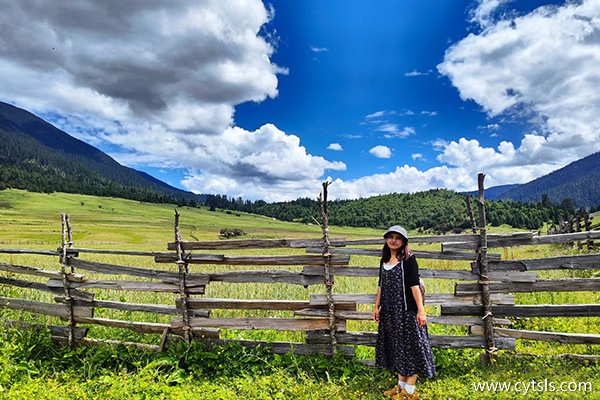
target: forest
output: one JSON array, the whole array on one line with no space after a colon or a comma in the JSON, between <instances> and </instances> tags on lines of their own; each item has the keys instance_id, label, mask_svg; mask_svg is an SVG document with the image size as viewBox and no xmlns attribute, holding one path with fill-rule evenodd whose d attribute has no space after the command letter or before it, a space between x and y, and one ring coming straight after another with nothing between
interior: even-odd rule
<instances>
[{"instance_id":1,"label":"forest","mask_svg":"<svg viewBox=\"0 0 600 400\"><path fill-rule=\"evenodd\" d=\"M395 193L354 200L334 200L329 202L329 224L339 226L366 227L380 229L385 228L392 223L400 223L408 229L418 229L425 233L457 233L471 229L471 224L466 205L466 197L470 196L472 207L476 209L476 197L445 189L433 189L428 191L413 193ZM552 203L547 195L543 195L539 202L485 201L487 221L492 226L508 225L514 228L537 230L542 228L545 223L558 223L574 216L582 210L575 207L572 200L567 198L559 204ZM290 222L312 223L319 220L319 205L316 199L302 198L287 202L269 203L262 201L245 201L241 198L229 198L223 195L207 195L204 203L213 210L217 208L240 211L263 215ZM596 211L597 207L587 211Z\"/></svg>"}]
</instances>

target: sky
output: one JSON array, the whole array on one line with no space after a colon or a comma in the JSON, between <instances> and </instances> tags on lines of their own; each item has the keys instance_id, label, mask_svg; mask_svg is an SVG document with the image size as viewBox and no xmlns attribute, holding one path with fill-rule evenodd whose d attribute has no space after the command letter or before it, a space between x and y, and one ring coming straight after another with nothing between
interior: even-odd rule
<instances>
[{"instance_id":1,"label":"sky","mask_svg":"<svg viewBox=\"0 0 600 400\"><path fill-rule=\"evenodd\" d=\"M223 194L248 200L283 201L304 197L317 198L323 181L330 181L329 198L352 199L391 193L410 193L437 188L465 191L477 189L477 173L486 173L485 187L528 182L600 150L600 0L568 1L501 0L346 0L261 0L108 0L20 1L0 0L0 100L31 111L68 133L104 151L120 163L148 173L176 187L199 193Z\"/></svg>"}]
</instances>

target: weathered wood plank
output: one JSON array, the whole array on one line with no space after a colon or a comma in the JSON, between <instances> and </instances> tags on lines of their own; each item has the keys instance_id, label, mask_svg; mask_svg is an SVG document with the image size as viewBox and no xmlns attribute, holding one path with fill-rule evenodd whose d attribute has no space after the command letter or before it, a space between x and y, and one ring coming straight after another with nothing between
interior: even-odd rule
<instances>
[{"instance_id":1,"label":"weathered wood plank","mask_svg":"<svg viewBox=\"0 0 600 400\"><path fill-rule=\"evenodd\" d=\"M104 274L115 275L128 275L152 279L156 279L168 282L179 282L179 273L177 272L118 265L100 263L78 259L71 259L70 263L71 267ZM185 275L186 283L192 285L207 285L209 279L207 274L194 273L194 274L189 273Z\"/></svg>"},{"instance_id":2,"label":"weathered wood plank","mask_svg":"<svg viewBox=\"0 0 600 400\"><path fill-rule=\"evenodd\" d=\"M0 307L15 310L19 310L45 315L66 318L68 315L68 311L66 306L62 304L49 303L38 301L15 298L0 297Z\"/></svg>"},{"instance_id":3,"label":"weathered wood plank","mask_svg":"<svg viewBox=\"0 0 600 400\"><path fill-rule=\"evenodd\" d=\"M64 290L61 281L60 287L51 287L46 284L38 282L34 282L23 280L8 278L0 277L0 284L3 284L11 286L19 287L27 289L33 289L52 293L56 295L64 295ZM93 294L78 290L71 290L70 296L74 298L87 299L93 299Z\"/></svg>"},{"instance_id":4,"label":"weathered wood plank","mask_svg":"<svg viewBox=\"0 0 600 400\"><path fill-rule=\"evenodd\" d=\"M210 254L186 254L184 260L191 264L210 264L245 265L324 265L324 256L301 255L276 256L233 256ZM155 262L160 263L167 263L176 262L179 257L175 254L155 256ZM343 255L333 255L331 258L331 265L347 265L349 261L349 256Z\"/></svg>"},{"instance_id":5,"label":"weathered wood plank","mask_svg":"<svg viewBox=\"0 0 600 400\"><path fill-rule=\"evenodd\" d=\"M428 323L434 324L451 325L464 326L483 325L484 321L479 317L447 316L427 316ZM512 322L507 319L497 318L493 318L494 325L512 326Z\"/></svg>"},{"instance_id":6,"label":"weathered wood plank","mask_svg":"<svg viewBox=\"0 0 600 400\"><path fill-rule=\"evenodd\" d=\"M295 284L304 286L311 285L323 285L324 281L324 277L304 275L302 272L295 272L284 270L248 270L244 271L233 271L213 273L208 274L209 281L225 282L230 283L284 283Z\"/></svg>"},{"instance_id":7,"label":"weathered wood plank","mask_svg":"<svg viewBox=\"0 0 600 400\"><path fill-rule=\"evenodd\" d=\"M15 265L6 263L0 263L0 270L19 274L23 274L42 277L45 278L51 278L62 279L62 274L60 271L56 271L40 269L35 267ZM83 281L83 275L77 274L67 273L66 276L67 280L72 281Z\"/></svg>"},{"instance_id":8,"label":"weathered wood plank","mask_svg":"<svg viewBox=\"0 0 600 400\"><path fill-rule=\"evenodd\" d=\"M484 337L478 336L462 336L440 335L429 335L430 345L436 348L487 348L487 343ZM335 336L339 344L372 346L375 346L377 339L377 333L373 332L348 332L339 334ZM323 343L327 343L330 339L328 334L315 333L307 332L307 342L316 344ZM516 345L516 340L512 338L498 338L496 344L499 349L504 350L514 350Z\"/></svg>"},{"instance_id":9,"label":"weathered wood plank","mask_svg":"<svg viewBox=\"0 0 600 400\"><path fill-rule=\"evenodd\" d=\"M587 291L600 291L600 278L569 278L565 279L558 279L540 280L530 283L504 283L494 282L489 284L490 293L496 293L539 292L564 292ZM461 296L466 295L476 294L481 292L481 288L479 284L475 283L459 283L455 285L455 295Z\"/></svg>"},{"instance_id":10,"label":"weathered wood plank","mask_svg":"<svg viewBox=\"0 0 600 400\"><path fill-rule=\"evenodd\" d=\"M353 302L357 304L374 304L376 295L374 294L364 294L336 294L332 295L334 304L345 303ZM326 305L328 304L326 296L323 294L311 294L309 297L309 301L311 306L318 305Z\"/></svg>"},{"instance_id":11,"label":"weathered wood plank","mask_svg":"<svg viewBox=\"0 0 600 400\"><path fill-rule=\"evenodd\" d=\"M586 232L581 232L562 234L550 235L533 237L532 244L562 244L569 243L577 241L582 241L587 240L600 239L600 231L584 231Z\"/></svg>"},{"instance_id":12,"label":"weathered wood plank","mask_svg":"<svg viewBox=\"0 0 600 400\"><path fill-rule=\"evenodd\" d=\"M413 252L417 258L428 259L455 260L462 260L473 261L476 257L475 253L447 251L443 252L429 251L423 251L415 250ZM347 248L335 248L331 249L331 253L335 255L357 255L366 256L381 257L381 249L351 248L345 247ZM321 253L323 249L316 247L314 248L307 248L307 253ZM501 254L489 253L490 259L499 260L501 259Z\"/></svg>"},{"instance_id":13,"label":"weathered wood plank","mask_svg":"<svg viewBox=\"0 0 600 400\"><path fill-rule=\"evenodd\" d=\"M465 242L478 243L480 239L480 234L450 234L448 235L414 236L411 236L410 241L412 243L425 243L429 244L438 243L460 243ZM502 234L491 234L487 236L489 240L493 241L506 239L510 237L514 237L523 240L534 236L531 232L514 232L516 233ZM346 240L346 246L371 245L384 245L384 238L376 238L372 239Z\"/></svg>"},{"instance_id":14,"label":"weathered wood plank","mask_svg":"<svg viewBox=\"0 0 600 400\"><path fill-rule=\"evenodd\" d=\"M532 259L497 261L490 261L488 265L491 271L506 270L544 270L567 269L572 270L595 269L600 269L600 254L587 254L583 255L562 256ZM477 273L476 269L472 271Z\"/></svg>"},{"instance_id":15,"label":"weathered wood plank","mask_svg":"<svg viewBox=\"0 0 600 400\"><path fill-rule=\"evenodd\" d=\"M298 310L309 306L309 302L302 300L252 300L238 299L216 298L191 298L187 300L188 309L247 309L270 310ZM177 299L177 304L179 307L181 303L181 299Z\"/></svg>"},{"instance_id":16,"label":"weathered wood plank","mask_svg":"<svg viewBox=\"0 0 600 400\"><path fill-rule=\"evenodd\" d=\"M428 316L427 317L428 324L463 326L483 325L483 320L479 317L447 316ZM350 313L345 311L340 311L335 315L341 319L354 320L372 320L372 312L354 312ZM329 312L320 310L312 308L298 311L293 314L295 315L304 316L327 317ZM501 318L494 318L493 320L495 325L510 326L513 324L510 320Z\"/></svg>"},{"instance_id":17,"label":"weathered wood plank","mask_svg":"<svg viewBox=\"0 0 600 400\"><path fill-rule=\"evenodd\" d=\"M326 319L311 319L281 318L191 318L189 322L191 327L210 327L226 329L251 330L273 330L296 331L316 330L329 328L329 321ZM173 328L182 328L182 318L175 318L172 322Z\"/></svg>"},{"instance_id":18,"label":"weathered wood plank","mask_svg":"<svg viewBox=\"0 0 600 400\"><path fill-rule=\"evenodd\" d=\"M372 313L370 312L349 311L339 310L336 308L333 315L337 318L347 320L372 320ZM328 318L330 314L329 311L323 308L306 308L294 312L294 316L302 316L311 317Z\"/></svg>"},{"instance_id":19,"label":"weathered wood plank","mask_svg":"<svg viewBox=\"0 0 600 400\"><path fill-rule=\"evenodd\" d=\"M64 337L68 337L69 331L69 327L65 326L53 325L46 325L22 321L10 320L4 320L5 326L21 329L33 329L40 330L49 329L51 336ZM74 339L78 340L84 338L87 334L89 328L77 327L73 327Z\"/></svg>"},{"instance_id":20,"label":"weathered wood plank","mask_svg":"<svg viewBox=\"0 0 600 400\"><path fill-rule=\"evenodd\" d=\"M0 307L17 310L26 311L39 314L59 317L64 318L68 318L68 308L63 304L57 304L17 298L12 298L0 297ZM73 316L89 317L93 316L93 309L86 307L73 307Z\"/></svg>"},{"instance_id":21,"label":"weathered wood plank","mask_svg":"<svg viewBox=\"0 0 600 400\"><path fill-rule=\"evenodd\" d=\"M488 248L496 248L526 245L531 245L534 237L533 233L529 232L519 232L515 233L511 233L498 235L488 235L487 240ZM455 251L476 250L479 244L479 238L474 238L460 242L442 242L442 251Z\"/></svg>"},{"instance_id":22,"label":"weathered wood plank","mask_svg":"<svg viewBox=\"0 0 600 400\"><path fill-rule=\"evenodd\" d=\"M161 334L166 329L172 328L170 324L164 324L132 321L118 320L102 318L96 318L76 317L74 319L76 323L91 324L117 328L129 329L141 333L148 333Z\"/></svg>"},{"instance_id":23,"label":"weathered wood plank","mask_svg":"<svg viewBox=\"0 0 600 400\"><path fill-rule=\"evenodd\" d=\"M480 294L479 292L462 296L458 296L453 294L443 293L427 293L425 296L425 304L476 304L480 303L480 298L473 296ZM371 304L375 303L376 294L367 294L361 293L359 294L333 294L333 300L335 305L342 303ZM319 294L310 294L310 306L323 305L328 305L327 300L325 295ZM496 304L514 304L514 295L507 296L495 295L492 298L492 302Z\"/></svg>"},{"instance_id":24,"label":"weathered wood plank","mask_svg":"<svg viewBox=\"0 0 600 400\"><path fill-rule=\"evenodd\" d=\"M142 251L120 250L103 249L81 248L67 248L67 256L77 257L79 253L105 254L118 255L145 256L151 257L155 257L165 255L170 255L173 253L163 252L152 252ZM55 254L58 255L62 254L60 247Z\"/></svg>"},{"instance_id":25,"label":"weathered wood plank","mask_svg":"<svg viewBox=\"0 0 600 400\"><path fill-rule=\"evenodd\" d=\"M136 291L158 292L179 293L179 287L177 283L159 282L131 281L107 280L86 280L82 282L69 282L68 284L69 288L76 289L80 288L87 289L106 289L113 290ZM206 287L202 286L196 287L186 287L186 292L192 294L203 294ZM64 282L52 279L48 281L48 287L61 288Z\"/></svg>"},{"instance_id":26,"label":"weathered wood plank","mask_svg":"<svg viewBox=\"0 0 600 400\"><path fill-rule=\"evenodd\" d=\"M238 343L243 346L248 348L261 347L267 349L276 354L286 354L290 352L301 355L313 355L322 354L330 356L332 355L332 350L330 344L309 344L289 342L277 342L257 341L247 340L225 339L212 339L202 339L203 342L221 345L232 343ZM339 346L337 349L338 352L346 356L354 356L354 346Z\"/></svg>"},{"instance_id":27,"label":"weathered wood plank","mask_svg":"<svg viewBox=\"0 0 600 400\"><path fill-rule=\"evenodd\" d=\"M58 256L62 253L60 253L56 251L45 250L29 249L7 248L0 248L0 253L11 254L28 254L43 255Z\"/></svg>"},{"instance_id":28,"label":"weathered wood plank","mask_svg":"<svg viewBox=\"0 0 600 400\"><path fill-rule=\"evenodd\" d=\"M479 274L463 270L441 270L419 269L420 278L433 278L450 279L478 281L480 278ZM379 267L331 267L331 275L336 276L369 277L378 277L379 271ZM533 282L537 280L537 273L531 273L527 274L519 273L512 273L504 271L490 272L490 279L496 281L523 282ZM324 276L324 267L320 266L305 266L302 272L305 275L309 275Z\"/></svg>"},{"instance_id":29,"label":"weathered wood plank","mask_svg":"<svg viewBox=\"0 0 600 400\"><path fill-rule=\"evenodd\" d=\"M549 305L516 305L512 306L506 305L497 305L492 307L492 312L494 316L501 317L573 317L600 316L600 304L583 304ZM474 305L441 305L441 315L464 316L483 316L483 307Z\"/></svg>"},{"instance_id":30,"label":"weathered wood plank","mask_svg":"<svg viewBox=\"0 0 600 400\"><path fill-rule=\"evenodd\" d=\"M312 307L308 301L304 300L270 300L256 299L252 300L240 299L199 298L192 298L187 299L188 309L232 309L247 310L251 309L260 310L287 310L291 311L300 310L308 307ZM342 310L356 310L356 304L352 302L340 303L336 304L336 308ZM181 307L181 299L177 299L177 306Z\"/></svg>"},{"instance_id":31,"label":"weathered wood plank","mask_svg":"<svg viewBox=\"0 0 600 400\"><path fill-rule=\"evenodd\" d=\"M509 337L517 339L536 340L550 342L555 342L571 344L600 344L600 335L596 334L560 333L562 332L550 332L527 330L521 330L502 328L495 328L494 331L497 336L502 337ZM473 327L473 334L481 334L484 332L478 327Z\"/></svg>"},{"instance_id":32,"label":"weathered wood plank","mask_svg":"<svg viewBox=\"0 0 600 400\"><path fill-rule=\"evenodd\" d=\"M228 250L282 248L299 248L314 247L322 245L322 239L239 239L237 240L199 241L187 242L181 242L181 249L185 251L194 250ZM336 247L345 245L345 238L337 238L335 239L330 239L330 245ZM176 250L176 242L170 242L167 246L168 250Z\"/></svg>"},{"instance_id":33,"label":"weathered wood plank","mask_svg":"<svg viewBox=\"0 0 600 400\"><path fill-rule=\"evenodd\" d=\"M76 300L72 302L75 306L88 307L112 309L123 311L134 311L170 315L181 315L181 310L174 306L159 304L148 304L130 303L100 300L87 301ZM193 312L196 317L209 317L209 310L194 310ZM56 301L60 303L65 303L64 298L56 298Z\"/></svg>"}]
</instances>

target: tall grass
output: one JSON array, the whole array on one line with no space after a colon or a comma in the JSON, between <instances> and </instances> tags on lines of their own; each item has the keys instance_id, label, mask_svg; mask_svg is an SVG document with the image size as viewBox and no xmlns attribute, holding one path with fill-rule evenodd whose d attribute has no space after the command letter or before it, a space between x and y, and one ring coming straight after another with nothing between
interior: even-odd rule
<instances>
[{"instance_id":1,"label":"tall grass","mask_svg":"<svg viewBox=\"0 0 600 400\"><path fill-rule=\"evenodd\" d=\"M36 357L20 349L32 343L30 338L2 339L4 357L0 357L0 398L10 383L11 398L125 398L134 393L144 393L140 398L149 398L154 391L157 398L226 398L246 393L248 398L380 398L376 393L393 383L389 375L366 372L355 365L343 367L374 381L368 382L339 373L332 382L324 375L313 381L312 372L299 369L290 374L276 361L267 361L275 365L273 380L256 375L234 374L223 381L213 380L186 371L186 379L170 381L161 374L143 374L104 370L103 375L91 376L89 381L62 386L62 380L71 381L80 371L67 368L65 375L56 374L44 384ZM55 249L61 242L60 212L70 213L76 247L166 251L166 243L173 241L174 206L170 205L147 204L128 200L56 193L40 194L16 190L0 191L0 247ZM585 379L598 375L597 365L580 368L570 362L514 358L504 351L497 366L485 367L478 362L478 350L451 350L435 349L436 361L441 371L441 380L425 383L423 389L435 398L452 393L452 398L474 398L468 383L487 375L501 379L517 379L516 372L528 368L527 378L560 378L557 367L574 378ZM252 238L321 238L319 226L284 222L254 215L185 207L178 210L181 215L181 231L185 240L217 240L222 228L241 228ZM205 297L245 299L308 299L311 294L325 294L324 285L303 286L279 283L269 284L240 284L213 282L206 286ZM600 317L577 318L512 318L515 328L557 332L600 333ZM575 292L571 293L517 293L516 304L550 304L599 303L599 292ZM518 340L517 352L547 356L567 353L598 354L598 345L574 345ZM177 294L132 292L95 289L95 299L152 304L174 304ZM80 258L103 263L176 271L175 264L157 264L149 257L81 253ZM490 249L501 254L503 259L534 258L576 253L575 249L556 245ZM302 332L222 330L221 337L226 338L303 342ZM161 337L91 325L88 337L158 344ZM375 293L377 278L335 277L334 293ZM59 258L30 255L0 254L0 261L52 270L60 270ZM103 309L95 309L96 317L163 323L170 323L171 316ZM26 298L48 302L54 302L54 294L0 284L0 296ZM211 317L292 317L291 311L211 310ZM55 318L0 308L0 318L61 325L66 323ZM381 232L364 228L330 227L331 236L351 239L380 237ZM469 263L462 261L440 261L423 259L418 261L421 269L469 269ZM538 276L543 279L599 276L596 271L539 271ZM458 281L446 279L426 279L428 293L452 293ZM266 268L217 265L191 265L190 272L216 272ZM430 333L444 335L467 335L467 327L430 325ZM305 254L303 249L244 250L243 254ZM352 331L376 331L377 325L370 321L349 321L347 328ZM350 266L377 266L377 257L351 256ZM89 279L138 279L131 277L83 273ZM359 358L374 358L373 348L360 346L356 350ZM4 277L43 281L35 277L1 273ZM439 315L439 306L427 306L428 315ZM415 250L434 250L434 245L413 245ZM359 311L371 311L372 305L358 305ZM491 233L508 231L507 227L491 228ZM6 358L11 354L20 354L15 363ZM44 386L56 391L56 397L49 396ZM298 271L301 267L268 267ZM94 363L86 358L87 368L93 368ZM476 398L493 398L479 393ZM290 359L290 364L306 362ZM66 356L70 361L78 354ZM541 394L538 398L555 398ZM225 251L230 255L242 254ZM506 398L496 393L497 398Z\"/></svg>"}]
</instances>

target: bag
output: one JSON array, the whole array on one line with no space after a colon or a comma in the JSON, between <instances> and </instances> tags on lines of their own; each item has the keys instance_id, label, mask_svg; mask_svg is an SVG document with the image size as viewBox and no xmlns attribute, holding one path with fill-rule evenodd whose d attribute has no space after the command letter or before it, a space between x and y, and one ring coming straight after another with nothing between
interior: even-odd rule
<instances>
[{"instance_id":1,"label":"bag","mask_svg":"<svg viewBox=\"0 0 600 400\"><path fill-rule=\"evenodd\" d=\"M426 290L424 282L420 277L419 279L419 286L421 293L422 297L423 305L425 305L425 296Z\"/></svg>"}]
</instances>

